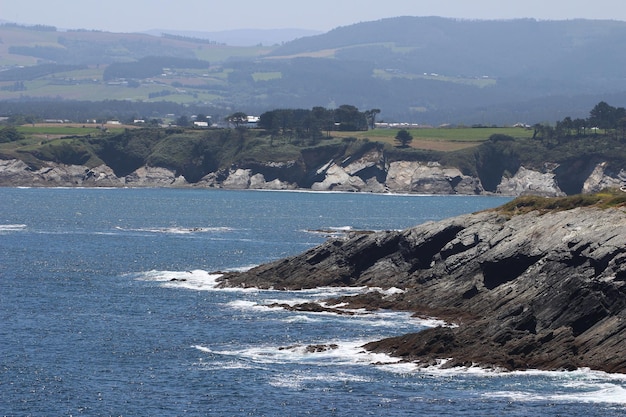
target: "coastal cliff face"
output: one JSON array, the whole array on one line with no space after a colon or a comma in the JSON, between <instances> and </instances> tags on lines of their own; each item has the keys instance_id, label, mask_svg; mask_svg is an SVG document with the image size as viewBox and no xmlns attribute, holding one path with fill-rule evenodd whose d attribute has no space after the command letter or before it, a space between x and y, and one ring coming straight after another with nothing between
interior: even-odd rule
<instances>
[{"instance_id":1,"label":"coastal cliff face","mask_svg":"<svg viewBox=\"0 0 626 417\"><path fill-rule=\"evenodd\" d=\"M308 189L315 191L340 191L386 193L447 194L478 195L482 194L560 196L570 193L592 193L607 187L619 187L625 182L626 172L615 172L606 162L588 163L581 177L573 180L568 170L563 169L557 164L546 164L547 168L539 171L520 166L514 174L500 177L495 188L485 189L481 181L481 177L466 175L458 168L442 166L439 162L399 161L388 161L382 149L372 148L359 155L348 157L331 157L307 162L307 158L286 162L272 162L244 161L230 167L211 172L195 181L189 181L175 170L162 167L142 166L129 173L120 174L105 164L92 168L84 166L45 162L41 168L33 169L21 160L0 160L0 186L32 186L143 187L190 187L236 189L260 189L275 190ZM565 193L559 183L567 181Z\"/></svg>"},{"instance_id":2,"label":"coastal cliff face","mask_svg":"<svg viewBox=\"0 0 626 417\"><path fill-rule=\"evenodd\" d=\"M369 350L387 353L426 365L449 358L448 366L465 366L476 364L513 369L572 369L584 367L612 372L626 372L626 212L622 209L578 208L566 211L545 213L534 212L513 216L497 211L488 211L422 225L402 231L362 233L343 239L333 239L300 255L257 267L245 273L228 273L223 276L222 285L294 289L328 286L363 286L402 289L384 294L375 292L329 301L364 308L387 308L412 311L417 315L438 317L453 323L458 327L441 327L371 343L365 346Z\"/></svg>"}]
</instances>

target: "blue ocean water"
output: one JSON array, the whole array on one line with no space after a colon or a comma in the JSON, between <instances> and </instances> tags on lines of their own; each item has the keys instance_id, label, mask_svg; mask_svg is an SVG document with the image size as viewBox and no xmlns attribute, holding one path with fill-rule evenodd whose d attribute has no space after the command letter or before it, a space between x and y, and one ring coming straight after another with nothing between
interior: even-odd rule
<instances>
[{"instance_id":1,"label":"blue ocean water","mask_svg":"<svg viewBox=\"0 0 626 417\"><path fill-rule=\"evenodd\" d=\"M326 239L314 230L373 229L396 229L499 205L507 199L494 197L428 196L400 196L357 194L154 189L20 189L0 188L0 415L13 416L309 416L447 416L590 416L626 416L626 376L581 370L574 372L526 372L506 373L473 368L464 370L420 369L387 357L365 353L359 346L369 341L434 325L396 312L361 313L351 316L294 312L267 306L273 303L295 303L363 289L321 289L297 292L215 289L215 271L243 268L300 252Z\"/></svg>"}]
</instances>

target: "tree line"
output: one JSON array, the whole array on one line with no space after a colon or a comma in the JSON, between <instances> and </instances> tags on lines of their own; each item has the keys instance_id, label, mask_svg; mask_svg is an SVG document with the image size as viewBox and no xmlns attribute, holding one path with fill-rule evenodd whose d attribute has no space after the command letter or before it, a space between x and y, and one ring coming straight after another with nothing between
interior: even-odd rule
<instances>
[{"instance_id":1,"label":"tree line","mask_svg":"<svg viewBox=\"0 0 626 417\"><path fill-rule=\"evenodd\" d=\"M305 138L322 138L325 132L328 137L331 130L344 131L363 131L374 128L376 117L380 110L376 109L361 111L356 106L344 104L334 109L329 109L322 107L314 107L310 109L275 109L261 114L258 123L258 127L267 131L273 136L279 136Z\"/></svg>"},{"instance_id":2,"label":"tree line","mask_svg":"<svg viewBox=\"0 0 626 417\"><path fill-rule=\"evenodd\" d=\"M601 101L590 111L588 119L578 118L573 119L569 116L560 121L556 122L555 126L538 123L533 126L534 131L533 138L546 139L556 139L570 137L574 136L581 137L593 134L619 134L622 139L626 139L626 109L623 107L614 107L603 101Z\"/></svg>"}]
</instances>

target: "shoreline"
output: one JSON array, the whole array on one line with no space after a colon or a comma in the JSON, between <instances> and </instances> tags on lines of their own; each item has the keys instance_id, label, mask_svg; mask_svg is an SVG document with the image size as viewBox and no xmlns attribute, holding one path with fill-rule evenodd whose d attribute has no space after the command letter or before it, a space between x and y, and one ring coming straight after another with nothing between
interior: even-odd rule
<instances>
[{"instance_id":1,"label":"shoreline","mask_svg":"<svg viewBox=\"0 0 626 417\"><path fill-rule=\"evenodd\" d=\"M280 308L289 311L316 314L325 314L358 316L362 314L387 312L412 314L426 328L418 333L437 327L453 328L457 325L435 317L416 317L411 311L395 309L374 308L370 310L363 311L363 305L352 306L348 305L329 309L325 304L330 301L334 303L345 299L356 298L373 293L383 296L388 296L382 288L368 287L317 287L309 289L292 291L295 296L302 291L309 293L328 289L339 292L343 290L349 292L362 291L355 295L345 295L319 299L315 302L293 303L288 302L267 304L255 304L252 308L265 308L269 309ZM533 368L509 369L491 364L471 363L460 364L451 358L439 358L423 363L399 356L392 356L382 352L391 358L389 362L373 362L372 366L410 366L409 372L422 372L436 374L444 372L461 373L481 373L487 375L504 375L519 374L523 375L538 374L548 375L562 373L569 374L574 373L597 374L626 380L626 372L610 372L584 367L573 369L541 369ZM194 271L204 274L211 278L209 287L203 289L189 286L185 279L174 279L168 278L162 281L167 287L193 289L203 291L236 291L251 292L262 291L274 291L283 292L282 290L254 287L220 287L219 282L224 272L216 272ZM321 341L318 345L279 346L278 350L286 350L297 347L306 348L322 348L330 344ZM357 346L373 354L381 353L364 347L381 341L374 340ZM309 351L309 353L323 352L323 350ZM310 305L315 304L319 309Z\"/></svg>"},{"instance_id":2,"label":"shoreline","mask_svg":"<svg viewBox=\"0 0 626 417\"><path fill-rule=\"evenodd\" d=\"M472 197L483 198L496 197L506 199L512 199L517 197L514 195L507 195L495 193L471 194L451 194L392 192L358 191L332 190L319 191L306 188L286 189L269 189L250 188L246 189L219 187L179 186L164 186L160 185L148 186L104 186L82 185L71 186L49 185L33 185L29 186L19 185L0 185L0 189L73 189L96 190L120 190L124 189L135 190L145 189L148 190L168 189L175 190L200 190L233 192L231 191L254 192L301 193L306 194L332 194L385 196L394 197L461 197Z\"/></svg>"},{"instance_id":3,"label":"shoreline","mask_svg":"<svg viewBox=\"0 0 626 417\"><path fill-rule=\"evenodd\" d=\"M446 366L466 366L476 364L501 367L510 370L534 369L549 370L588 368L613 373L626 373L626 346L620 347L626 335L626 264L620 260L626 259L626 214L623 209L578 209L540 215L536 212L509 217L492 210L422 225L402 231L380 232L330 240L301 254L259 266L242 273L226 273L220 280L220 287L266 288L294 290L324 286L360 286L403 289L405 291L385 297L368 294L334 301L370 309L379 308L411 312L420 316L434 317L459 324L455 329L440 327L381 340L364 346L369 350L428 364L444 359L454 358Z\"/></svg>"},{"instance_id":4,"label":"shoreline","mask_svg":"<svg viewBox=\"0 0 626 417\"><path fill-rule=\"evenodd\" d=\"M107 164L94 167L46 162L42 168L31 168L23 161L16 159L0 160L0 186L17 187L76 187L137 188L142 187L227 189L234 190L248 189L253 190L311 192L354 192L378 194L423 195L487 195L516 196L528 194L547 196L560 196L565 195L556 182L554 173L534 171L521 167L513 177L500 178L491 189L484 189L480 176L463 174L458 168L441 166L438 162L403 161L385 162L382 153L376 155L354 161L348 166L340 166L331 161L319 168L310 167L296 175L290 171L290 167L277 166L269 162L258 162L241 167L235 166L208 173L196 181L190 183L177 171L162 167L142 166L124 176L118 176ZM605 173L600 167L581 185L586 193L612 185L620 186L621 182ZM370 178L373 168L378 173Z\"/></svg>"}]
</instances>

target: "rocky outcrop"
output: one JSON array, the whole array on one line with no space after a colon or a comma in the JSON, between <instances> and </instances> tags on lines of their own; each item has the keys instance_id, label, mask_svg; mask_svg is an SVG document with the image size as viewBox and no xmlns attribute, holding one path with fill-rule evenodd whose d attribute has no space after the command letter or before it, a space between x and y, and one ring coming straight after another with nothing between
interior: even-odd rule
<instances>
[{"instance_id":1,"label":"rocky outcrop","mask_svg":"<svg viewBox=\"0 0 626 417\"><path fill-rule=\"evenodd\" d=\"M546 172L540 172L527 169L522 166L512 178L503 178L497 189L498 194L517 196L523 195L556 196L561 196L565 195L560 189L556 180L556 176L550 169Z\"/></svg>"},{"instance_id":2,"label":"rocky outcrop","mask_svg":"<svg viewBox=\"0 0 626 417\"><path fill-rule=\"evenodd\" d=\"M484 191L478 179L463 175L460 170L453 168L443 168L439 163L433 162L427 163L407 161L397 161L390 164L387 176L386 185L389 190L393 192L430 194L482 194Z\"/></svg>"},{"instance_id":3,"label":"rocky outcrop","mask_svg":"<svg viewBox=\"0 0 626 417\"><path fill-rule=\"evenodd\" d=\"M89 168L77 165L49 164L39 169L31 169L27 164L20 160L0 160L0 185L5 186L57 186L61 186L72 187L76 186L115 187L123 185L123 180L117 177L109 166L103 165L93 168Z\"/></svg>"},{"instance_id":4,"label":"rocky outcrop","mask_svg":"<svg viewBox=\"0 0 626 417\"><path fill-rule=\"evenodd\" d=\"M164 168L156 167L141 167L124 178L124 183L126 186L149 187L181 187L189 185L183 176L176 176L175 172Z\"/></svg>"},{"instance_id":5,"label":"rocky outcrop","mask_svg":"<svg viewBox=\"0 0 626 417\"><path fill-rule=\"evenodd\" d=\"M0 160L0 186L63 187L124 187L128 186L137 187L180 187L189 185L182 176L176 176L173 171L156 167L143 167L124 177L117 177L110 167L103 165L91 168L80 165L70 165L50 163L40 169L32 169L21 160Z\"/></svg>"},{"instance_id":6,"label":"rocky outcrop","mask_svg":"<svg viewBox=\"0 0 626 417\"><path fill-rule=\"evenodd\" d=\"M383 192L388 191L384 183L387 170L384 153L380 148L372 148L359 155L349 157L340 161L332 159L320 167L316 169L314 176L316 179L309 187L315 191L345 191L368 192Z\"/></svg>"},{"instance_id":7,"label":"rocky outcrop","mask_svg":"<svg viewBox=\"0 0 626 417\"><path fill-rule=\"evenodd\" d=\"M198 183L193 185L197 187L218 188L241 190L248 189L283 190L297 189L297 185L276 178L268 182L262 173L255 173L250 169L235 168L225 172L216 173L212 173L202 178Z\"/></svg>"},{"instance_id":8,"label":"rocky outcrop","mask_svg":"<svg viewBox=\"0 0 626 417\"><path fill-rule=\"evenodd\" d=\"M259 266L247 272L224 274L223 286L250 286L281 289L296 289L323 286L364 286L403 289L382 295L370 292L361 297L337 300L360 307L408 310L418 315L438 317L459 325L455 327L442 327L367 344L366 349L392 354L425 365L450 357L449 366L478 364L513 369L571 369L585 367L612 372L626 372L626 214L624 209L577 208L572 210L547 213L532 212L511 217L499 211L489 211L422 225L405 230L354 235L343 239L333 239L300 255Z\"/></svg>"},{"instance_id":9,"label":"rocky outcrop","mask_svg":"<svg viewBox=\"0 0 626 417\"><path fill-rule=\"evenodd\" d=\"M606 162L598 163L594 170L584 183L582 191L584 193L595 193L607 188L618 188L626 185L626 172L622 169L617 173L610 169L610 168Z\"/></svg>"}]
</instances>

